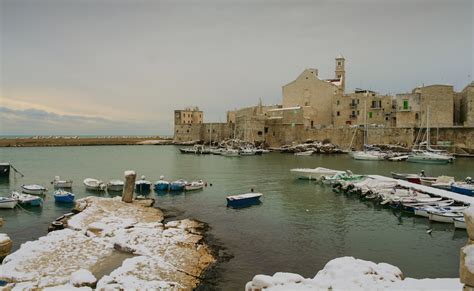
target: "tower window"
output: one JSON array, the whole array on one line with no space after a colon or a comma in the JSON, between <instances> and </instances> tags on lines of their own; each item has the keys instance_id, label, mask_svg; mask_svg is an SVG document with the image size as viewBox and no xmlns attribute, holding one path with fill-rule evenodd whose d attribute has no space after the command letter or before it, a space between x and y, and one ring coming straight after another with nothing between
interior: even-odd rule
<instances>
[{"instance_id":1,"label":"tower window","mask_svg":"<svg viewBox=\"0 0 474 291\"><path fill-rule=\"evenodd\" d=\"M338 62L338 66L341 66L342 63L339 61Z\"/></svg>"},{"instance_id":2,"label":"tower window","mask_svg":"<svg viewBox=\"0 0 474 291\"><path fill-rule=\"evenodd\" d=\"M340 116L340 112L338 110L337 112L337 116Z\"/></svg>"},{"instance_id":3,"label":"tower window","mask_svg":"<svg viewBox=\"0 0 474 291\"><path fill-rule=\"evenodd\" d=\"M340 100L337 100L336 104L337 103L338 106L340 104Z\"/></svg>"}]
</instances>

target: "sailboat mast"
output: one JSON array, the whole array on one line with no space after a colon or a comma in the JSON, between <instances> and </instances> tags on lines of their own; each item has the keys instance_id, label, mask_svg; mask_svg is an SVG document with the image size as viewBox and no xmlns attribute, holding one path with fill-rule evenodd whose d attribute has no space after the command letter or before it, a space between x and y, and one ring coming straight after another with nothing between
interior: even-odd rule
<instances>
[{"instance_id":1,"label":"sailboat mast","mask_svg":"<svg viewBox=\"0 0 474 291\"><path fill-rule=\"evenodd\" d=\"M427 109L427 132L426 130L427 134L427 149L431 148L430 147L430 129L429 122L430 108L428 104Z\"/></svg>"},{"instance_id":2,"label":"sailboat mast","mask_svg":"<svg viewBox=\"0 0 474 291\"><path fill-rule=\"evenodd\" d=\"M367 101L365 98L364 103L364 128L365 126L364 135L364 151L365 149L365 145L367 144L368 136L368 130L367 119L366 102Z\"/></svg>"}]
</instances>

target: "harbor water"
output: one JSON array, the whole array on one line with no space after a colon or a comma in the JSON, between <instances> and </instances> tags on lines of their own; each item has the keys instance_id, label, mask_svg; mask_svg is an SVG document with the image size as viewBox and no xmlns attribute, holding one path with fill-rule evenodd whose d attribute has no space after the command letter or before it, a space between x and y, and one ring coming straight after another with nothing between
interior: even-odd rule
<instances>
[{"instance_id":1,"label":"harbor water","mask_svg":"<svg viewBox=\"0 0 474 291\"><path fill-rule=\"evenodd\" d=\"M272 274L278 271L298 273L306 277L312 277L331 259L343 256L353 256L357 258L396 265L409 277L459 277L459 251L468 238L464 230L457 230L450 224L431 223L426 219L380 207L371 202L334 193L330 187L313 182L293 179L289 170L298 167L323 167L343 170L349 169L355 173L389 175L391 171L413 173L423 170L429 176L450 175L460 179L474 175L473 160L460 158L448 165L427 165L402 162L370 161L354 161L347 155L331 155L295 156L290 154L272 153L261 156L233 157L188 155L180 154L177 146L89 146L81 147L0 148L0 160L11 163L26 176L12 175L10 180L0 180L0 196L8 196L11 190L19 189L19 185L38 183L50 188L42 208L0 209L0 216L6 221L0 231L8 234L14 240L14 250L22 243L45 235L51 221L70 210L71 206L54 203L51 182L56 175L73 180L73 191L77 198L99 194L85 190L82 181L87 177L97 178L106 182L112 179L123 179L124 170L132 169L154 183L162 175L170 181L182 178L190 181L200 179L207 181L209 185L202 191L169 194L152 192L148 195L157 199L156 206L175 214L177 218L194 218L209 224L209 234L213 242L223 247L233 258L217 265L213 289L240 290L256 274ZM264 194L261 204L241 209L233 209L226 206L225 196L249 192L251 188ZM110 197L107 193L99 195ZM431 234L426 233L431 228Z\"/></svg>"}]
</instances>

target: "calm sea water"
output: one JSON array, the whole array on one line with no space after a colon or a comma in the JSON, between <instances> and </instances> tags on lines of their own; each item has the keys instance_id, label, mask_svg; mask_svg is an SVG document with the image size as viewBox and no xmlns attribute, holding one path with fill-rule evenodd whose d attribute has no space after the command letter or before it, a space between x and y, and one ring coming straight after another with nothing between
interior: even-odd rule
<instances>
[{"instance_id":1,"label":"calm sea water","mask_svg":"<svg viewBox=\"0 0 474 291\"><path fill-rule=\"evenodd\" d=\"M460 159L449 165L424 165L401 162L377 162L355 161L344 155L322 155L307 157L298 157L288 154L273 153L261 156L234 158L210 155L206 156L182 155L175 146L90 146L84 147L0 148L0 160L8 161L26 175L22 179L18 175L0 184L0 193L4 196L24 183L38 183L52 187L49 183L56 174L74 180L73 191L78 197L93 195L85 190L82 182L84 178L93 177L107 181L113 178L122 178L124 170L131 169L155 182L161 174L170 180L184 178L190 181L194 179L203 179L214 185L199 192L174 194L149 194L157 199L157 206L179 212L178 218L191 217L210 224L209 232L216 241L235 257L217 267L218 285L212 287L229 290L242 290L246 282L258 273L271 274L278 271L295 272L311 278L331 259L342 256L351 256L377 262L386 262L400 267L407 277L458 277L459 250L466 242L467 237L464 231L455 230L452 225L430 224L428 220L397 212L339 194L333 193L330 188L311 182L293 179L288 172L291 168L320 166L338 169L351 169L354 173L381 174L389 175L390 171L407 172L420 172L423 168L428 175L448 174L460 178L474 175L474 160ZM50 191L42 208L0 210L0 215L6 222L0 231L7 233L13 238L15 250L24 242L46 234L49 223L55 218L68 211L71 207L55 204ZM225 197L230 194L248 192L251 187L263 194L262 204L239 210L227 208ZM434 229L429 236L425 231L430 227Z\"/></svg>"}]
</instances>

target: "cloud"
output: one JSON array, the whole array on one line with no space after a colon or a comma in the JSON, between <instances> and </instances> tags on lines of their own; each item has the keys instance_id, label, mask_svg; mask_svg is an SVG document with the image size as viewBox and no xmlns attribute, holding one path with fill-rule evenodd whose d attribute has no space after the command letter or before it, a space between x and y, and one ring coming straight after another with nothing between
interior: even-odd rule
<instances>
[{"instance_id":1,"label":"cloud","mask_svg":"<svg viewBox=\"0 0 474 291\"><path fill-rule=\"evenodd\" d=\"M71 135L121 134L146 135L150 135L167 134L166 129L159 127L155 124L147 122L141 122L119 121L100 117L64 114L60 114L35 108L19 109L14 109L3 106L0 106L0 113L1 117L0 124L0 135L50 135L54 134Z\"/></svg>"}]
</instances>

